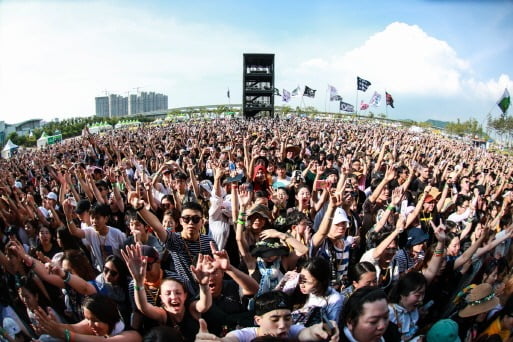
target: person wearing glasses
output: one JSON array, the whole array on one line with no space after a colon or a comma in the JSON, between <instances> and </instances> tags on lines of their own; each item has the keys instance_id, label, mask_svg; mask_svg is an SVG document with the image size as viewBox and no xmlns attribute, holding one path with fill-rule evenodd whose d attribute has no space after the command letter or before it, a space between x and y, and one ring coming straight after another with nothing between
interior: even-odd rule
<instances>
[{"instance_id":1,"label":"person wearing glasses","mask_svg":"<svg viewBox=\"0 0 513 342\"><path fill-rule=\"evenodd\" d=\"M189 293L194 296L199 293L199 288L191 271L191 266L194 265L199 254L212 256L212 252L210 246L211 241L217 247L213 239L207 235L201 234L200 231L204 223L204 219L202 213L202 208L198 203L192 202L187 202L183 204L181 213L180 222L182 227L182 231L178 233L167 230L154 214L146 209L147 204L141 200L136 192L129 192L128 197L129 201L132 206L152 229L159 239L165 246L171 256L170 271L176 274L184 283Z\"/></svg>"}]
</instances>

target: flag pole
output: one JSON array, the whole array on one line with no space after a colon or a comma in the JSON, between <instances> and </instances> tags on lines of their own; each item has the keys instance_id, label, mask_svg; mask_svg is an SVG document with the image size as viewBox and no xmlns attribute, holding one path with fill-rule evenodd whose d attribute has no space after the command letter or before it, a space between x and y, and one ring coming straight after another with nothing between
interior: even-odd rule
<instances>
[{"instance_id":1,"label":"flag pole","mask_svg":"<svg viewBox=\"0 0 513 342\"><path fill-rule=\"evenodd\" d=\"M326 102L326 101L328 90L329 89L326 89L325 98L324 105L325 109L324 107L325 111L325 116L327 112L327 110L326 105L327 107Z\"/></svg>"},{"instance_id":2,"label":"flag pole","mask_svg":"<svg viewBox=\"0 0 513 342\"><path fill-rule=\"evenodd\" d=\"M356 111L356 115L358 115L358 87L357 85L356 96L356 101L355 105Z\"/></svg>"},{"instance_id":3,"label":"flag pole","mask_svg":"<svg viewBox=\"0 0 513 342\"><path fill-rule=\"evenodd\" d=\"M385 114L388 119L388 99L386 89L385 90L385 104L386 112Z\"/></svg>"}]
</instances>

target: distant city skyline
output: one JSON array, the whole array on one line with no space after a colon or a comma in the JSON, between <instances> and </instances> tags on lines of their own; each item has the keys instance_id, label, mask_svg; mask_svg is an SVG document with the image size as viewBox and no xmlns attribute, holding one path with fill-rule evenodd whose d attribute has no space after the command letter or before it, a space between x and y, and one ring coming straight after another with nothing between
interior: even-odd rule
<instances>
[{"instance_id":1,"label":"distant city skyline","mask_svg":"<svg viewBox=\"0 0 513 342\"><path fill-rule=\"evenodd\" d=\"M169 108L242 102L242 53L274 53L276 66L275 85L280 92L306 86L317 91L314 98L305 98L303 104L323 111L338 112L338 102L329 102L328 85L334 86L344 101L359 108L362 100L367 103L376 91L385 99L385 91L393 96L395 108L385 108L383 99L379 107L368 107L374 114L385 113L392 119L435 120L465 120L471 117L485 123L488 112L495 118L501 112L495 104L506 88L513 92L513 20L513 0L476 1L472 0L424 0L375 2L371 0L353 1L320 0L314 2L262 0L258 3L225 0L184 2L115 0L97 1L32 0L28 1L2 0L0 4L0 119L10 123L36 118L51 119L95 115L95 97L105 96L104 91L122 95L155 89L169 96ZM366 92L356 91L357 75L373 83ZM297 96L287 104L294 108L303 102ZM275 106L285 105L281 98L275 97Z\"/></svg>"},{"instance_id":2,"label":"distant city skyline","mask_svg":"<svg viewBox=\"0 0 513 342\"><path fill-rule=\"evenodd\" d=\"M154 92L141 92L138 94L128 94L128 96L122 96L118 94L109 94L106 96L95 97L95 115L99 117L116 117L139 114L168 109L168 96L163 94Z\"/></svg>"}]
</instances>

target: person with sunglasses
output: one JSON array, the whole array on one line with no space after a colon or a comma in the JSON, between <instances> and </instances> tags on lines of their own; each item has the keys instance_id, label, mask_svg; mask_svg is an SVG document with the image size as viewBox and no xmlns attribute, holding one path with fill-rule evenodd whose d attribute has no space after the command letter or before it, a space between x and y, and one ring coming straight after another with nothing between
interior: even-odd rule
<instances>
[{"instance_id":1,"label":"person with sunglasses","mask_svg":"<svg viewBox=\"0 0 513 342\"><path fill-rule=\"evenodd\" d=\"M216 246L214 240L210 237L200 233L204 220L202 213L202 208L198 203L192 202L187 202L183 204L181 213L180 222L183 228L181 232L171 232L167 230L153 213L146 209L147 204L139 198L138 192L129 192L128 198L131 205L148 224L169 252L172 260L169 271L176 273L180 279L184 282L188 292L192 295L197 295L199 292L199 288L191 271L191 266L193 266L199 254L212 256L212 252L210 246L211 241Z\"/></svg>"}]
</instances>

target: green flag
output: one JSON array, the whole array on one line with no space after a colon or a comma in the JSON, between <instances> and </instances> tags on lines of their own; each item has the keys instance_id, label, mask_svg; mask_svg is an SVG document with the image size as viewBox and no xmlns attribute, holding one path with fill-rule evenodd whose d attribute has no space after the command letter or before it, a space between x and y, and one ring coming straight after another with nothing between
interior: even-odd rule
<instances>
[{"instance_id":1,"label":"green flag","mask_svg":"<svg viewBox=\"0 0 513 342\"><path fill-rule=\"evenodd\" d=\"M507 88L506 88L501 98L497 103L501 110L504 115L508 109L510 105L510 96L508 91Z\"/></svg>"}]
</instances>

